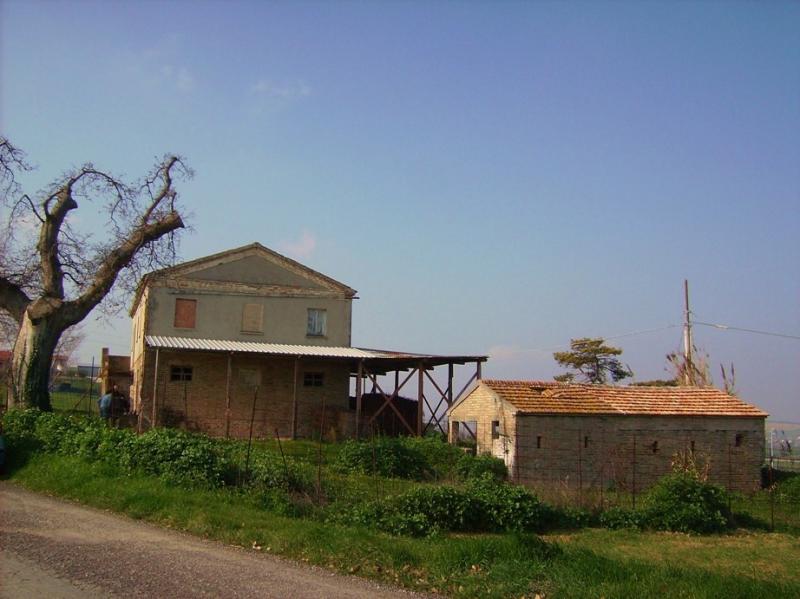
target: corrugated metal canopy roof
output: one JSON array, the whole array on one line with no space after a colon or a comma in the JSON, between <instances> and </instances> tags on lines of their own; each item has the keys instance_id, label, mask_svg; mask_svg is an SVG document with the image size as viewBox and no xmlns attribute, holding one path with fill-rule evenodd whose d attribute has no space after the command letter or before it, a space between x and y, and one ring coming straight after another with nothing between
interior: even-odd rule
<instances>
[{"instance_id":1,"label":"corrugated metal canopy roof","mask_svg":"<svg viewBox=\"0 0 800 599\"><path fill-rule=\"evenodd\" d=\"M166 336L145 336L145 343L149 348L215 352L251 353L281 356L332 358L348 360L362 360L377 364L391 365L391 369L409 367L421 361L432 366L450 363L481 362L486 360L487 356L448 356L412 353L338 346L299 345L260 342Z\"/></svg>"}]
</instances>

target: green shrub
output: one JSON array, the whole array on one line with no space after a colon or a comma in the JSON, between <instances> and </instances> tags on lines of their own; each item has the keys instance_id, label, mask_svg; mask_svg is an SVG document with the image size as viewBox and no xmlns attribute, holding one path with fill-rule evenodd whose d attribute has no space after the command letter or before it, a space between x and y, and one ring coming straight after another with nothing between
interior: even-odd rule
<instances>
[{"instance_id":1,"label":"green shrub","mask_svg":"<svg viewBox=\"0 0 800 599\"><path fill-rule=\"evenodd\" d=\"M261 452L251 458L249 485L263 494L277 489L285 492L304 493L311 493L314 488L313 474L309 466L297 464L294 460L288 459L284 462L280 456L265 452Z\"/></svg>"},{"instance_id":2,"label":"green shrub","mask_svg":"<svg viewBox=\"0 0 800 599\"><path fill-rule=\"evenodd\" d=\"M506 479L508 473L504 461L488 454L484 454L476 456L458 451L462 454L459 458L455 465L455 471L459 479L464 481L481 478L487 475L497 481L502 481Z\"/></svg>"},{"instance_id":3,"label":"green shrub","mask_svg":"<svg viewBox=\"0 0 800 599\"><path fill-rule=\"evenodd\" d=\"M165 480L178 484L221 486L226 465L223 452L219 444L210 438L173 429L156 428L134 438L132 442L124 446L125 450L120 457L121 464L129 470L137 470L158 476Z\"/></svg>"},{"instance_id":4,"label":"green shrub","mask_svg":"<svg viewBox=\"0 0 800 599\"><path fill-rule=\"evenodd\" d=\"M407 443L398 438L378 437L370 441L359 441L349 440L344 443L333 464L334 469L343 473L368 474L374 474L385 477L403 478L413 480L423 480L432 476L433 472L432 468L425 456L414 444Z\"/></svg>"},{"instance_id":5,"label":"green shrub","mask_svg":"<svg viewBox=\"0 0 800 599\"><path fill-rule=\"evenodd\" d=\"M675 472L660 479L645 496L642 514L643 524L650 528L680 532L712 533L724 530L732 524L729 510L726 491L722 488L704 481L692 472Z\"/></svg>"},{"instance_id":6,"label":"green shrub","mask_svg":"<svg viewBox=\"0 0 800 599\"><path fill-rule=\"evenodd\" d=\"M540 531L555 521L555 509L543 503L533 493L521 486L499 483L489 474L468 482L467 491L483 524L481 528L491 531L513 530L518 531Z\"/></svg>"},{"instance_id":7,"label":"green shrub","mask_svg":"<svg viewBox=\"0 0 800 599\"><path fill-rule=\"evenodd\" d=\"M777 485L777 489L778 497L782 500L788 500L794 502L800 502L800 476L795 476L791 477L788 477Z\"/></svg>"},{"instance_id":8,"label":"green shrub","mask_svg":"<svg viewBox=\"0 0 800 599\"><path fill-rule=\"evenodd\" d=\"M601 526L612 529L635 528L641 528L643 523L642 513L640 511L621 507L613 507L604 511L599 518L599 522Z\"/></svg>"}]
</instances>

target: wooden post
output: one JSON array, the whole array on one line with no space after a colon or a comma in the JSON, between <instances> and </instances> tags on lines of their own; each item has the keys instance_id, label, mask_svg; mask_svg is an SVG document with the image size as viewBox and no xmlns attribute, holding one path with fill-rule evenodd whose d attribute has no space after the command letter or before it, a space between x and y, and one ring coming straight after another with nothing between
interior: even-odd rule
<instances>
[{"instance_id":1,"label":"wooden post","mask_svg":"<svg viewBox=\"0 0 800 599\"><path fill-rule=\"evenodd\" d=\"M454 370L454 366L452 362L448 364L448 379L447 396L448 408L452 407L453 401L453 386Z\"/></svg>"},{"instance_id":2,"label":"wooden post","mask_svg":"<svg viewBox=\"0 0 800 599\"><path fill-rule=\"evenodd\" d=\"M418 368L418 402L417 425L417 435L422 437L423 431L424 391L424 364L420 361Z\"/></svg>"},{"instance_id":3,"label":"wooden post","mask_svg":"<svg viewBox=\"0 0 800 599\"><path fill-rule=\"evenodd\" d=\"M360 439L360 427L362 406L363 384L363 360L359 360L356 383L356 415L355 417L356 439Z\"/></svg>"},{"instance_id":4,"label":"wooden post","mask_svg":"<svg viewBox=\"0 0 800 599\"><path fill-rule=\"evenodd\" d=\"M159 348L156 348L154 375L153 397L152 400L153 405L152 408L152 428L155 428L157 423L157 388L158 384L159 354Z\"/></svg>"},{"instance_id":5,"label":"wooden post","mask_svg":"<svg viewBox=\"0 0 800 599\"><path fill-rule=\"evenodd\" d=\"M482 380L482 363L483 362L479 361L476 364L476 378L478 381Z\"/></svg>"},{"instance_id":6,"label":"wooden post","mask_svg":"<svg viewBox=\"0 0 800 599\"><path fill-rule=\"evenodd\" d=\"M225 437L229 439L230 431L231 401L231 389L232 367L232 353L229 353L227 363L226 395L225 424Z\"/></svg>"},{"instance_id":7,"label":"wooden post","mask_svg":"<svg viewBox=\"0 0 800 599\"><path fill-rule=\"evenodd\" d=\"M291 437L293 440L297 438L297 419L298 413L297 392L299 369L299 363L300 359L299 356L295 358L293 380L293 395L292 412Z\"/></svg>"}]
</instances>

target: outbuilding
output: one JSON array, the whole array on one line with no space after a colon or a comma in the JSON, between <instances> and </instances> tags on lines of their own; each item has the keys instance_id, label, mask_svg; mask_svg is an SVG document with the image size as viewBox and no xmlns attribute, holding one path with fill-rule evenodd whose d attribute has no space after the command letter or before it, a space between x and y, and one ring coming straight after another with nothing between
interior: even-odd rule
<instances>
[{"instance_id":1,"label":"outbuilding","mask_svg":"<svg viewBox=\"0 0 800 599\"><path fill-rule=\"evenodd\" d=\"M474 440L478 453L488 453L505 460L513 479L532 488L574 490L610 488L635 492L646 488L670 471L674 460L691 461L707 473L710 480L732 490L753 491L760 486L760 469L764 461L766 413L736 397L712 387L669 386L665 387L568 384L546 381L484 380L480 381L448 410L450 442L466 439Z\"/></svg>"}]
</instances>

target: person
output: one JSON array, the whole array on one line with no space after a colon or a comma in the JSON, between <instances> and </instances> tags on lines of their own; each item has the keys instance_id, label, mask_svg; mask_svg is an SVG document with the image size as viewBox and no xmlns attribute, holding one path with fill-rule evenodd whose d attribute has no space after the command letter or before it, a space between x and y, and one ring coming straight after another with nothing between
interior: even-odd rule
<instances>
[{"instance_id":1,"label":"person","mask_svg":"<svg viewBox=\"0 0 800 599\"><path fill-rule=\"evenodd\" d=\"M102 395L98 401L98 405L100 414L100 417L107 421L108 421L111 416L111 410L113 398L113 391L109 390L106 394Z\"/></svg>"}]
</instances>

